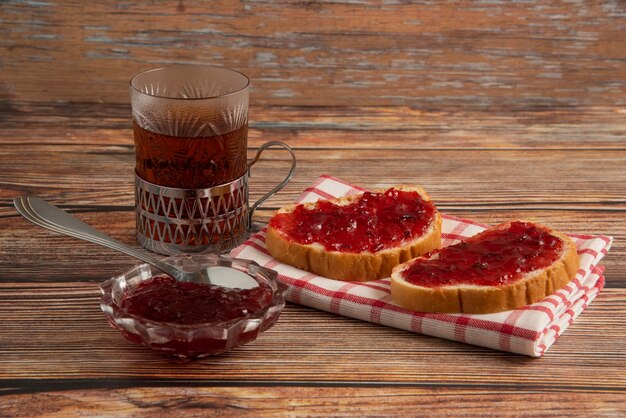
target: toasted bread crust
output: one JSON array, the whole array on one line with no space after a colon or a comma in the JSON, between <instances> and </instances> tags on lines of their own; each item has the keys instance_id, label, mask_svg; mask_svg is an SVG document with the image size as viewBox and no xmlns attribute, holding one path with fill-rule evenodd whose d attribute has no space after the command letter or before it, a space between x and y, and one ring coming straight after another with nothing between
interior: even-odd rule
<instances>
[{"instance_id":1,"label":"toasted bread crust","mask_svg":"<svg viewBox=\"0 0 626 418\"><path fill-rule=\"evenodd\" d=\"M565 244L561 258L546 268L532 272L520 280L505 286L487 286L459 285L434 288L424 287L411 284L402 279L401 272L411 264L406 263L396 267L391 275L391 296L394 302L403 307L412 311L423 312L483 314L505 311L515 309L537 302L565 286L577 274L580 263L575 244L565 235L551 231L552 234L560 238ZM505 223L494 227L499 228L509 224Z\"/></svg>"},{"instance_id":2,"label":"toasted bread crust","mask_svg":"<svg viewBox=\"0 0 626 418\"><path fill-rule=\"evenodd\" d=\"M318 275L334 279L348 281L366 281L389 277L395 266L439 247L441 242L441 230L442 218L436 210L433 220L425 234L401 246L382 250L374 253L369 252L353 253L329 251L318 244L310 244L304 245L292 241L286 236L271 226L267 229L265 242L268 250L273 257L282 262ZM430 201L428 194L420 187L402 185L394 187L399 190L410 191L416 191L426 200ZM336 205L348 204L360 195L354 195L332 200ZM290 205L281 209L278 213L289 213L298 205ZM308 203L304 206L313 207L316 203Z\"/></svg>"}]
</instances>

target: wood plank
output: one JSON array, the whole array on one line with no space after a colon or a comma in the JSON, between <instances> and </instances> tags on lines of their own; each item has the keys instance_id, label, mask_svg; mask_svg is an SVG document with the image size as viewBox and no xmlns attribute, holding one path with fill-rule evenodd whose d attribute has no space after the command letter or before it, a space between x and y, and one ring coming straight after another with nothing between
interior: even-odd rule
<instances>
[{"instance_id":1,"label":"wood plank","mask_svg":"<svg viewBox=\"0 0 626 418\"><path fill-rule=\"evenodd\" d=\"M608 286L624 286L626 282L626 226L623 214L626 208L623 192L626 172L626 150L561 150L557 151L505 149L477 150L388 150L382 153L377 150L324 150L298 149L299 166L295 177L286 189L268 201L258 218L265 219L277 208L291 202L322 173L328 173L371 189L386 187L394 184L418 182L424 185L442 211L491 224L519 218L541 222L570 233L598 233L615 236L616 241L606 261ZM79 214L84 220L126 242L134 245L133 184L132 176L133 156L129 148L104 145L14 144L2 147L3 168L0 173L0 265L4 272L2 279L41 280L52 278L59 280L97 280L111 275L122 266L132 264L130 258L68 238L61 237L40 229L19 218L11 203L11 197L27 194L38 195ZM286 171L285 152L268 153L253 174L251 199L256 200L264 189L269 191L279 173ZM47 273L42 275L30 268L27 260L38 260ZM586 168L585 176L570 176L574 167ZM77 265L74 272L67 272L68 265ZM595 170L601 164L603 171Z\"/></svg>"},{"instance_id":2,"label":"wood plank","mask_svg":"<svg viewBox=\"0 0 626 418\"><path fill-rule=\"evenodd\" d=\"M626 121L622 107L578 107L574 109L554 107L518 110L514 112L501 108L494 108L487 111L474 111L468 108L456 110L432 110L399 106L377 107L353 106L253 106L250 111L249 146L256 147L269 140L281 140L298 149L358 148L447 149L482 149L486 148L505 149L625 149ZM21 102L12 104L0 113L0 144L95 144L106 145L113 149L133 146L129 104L117 105L90 103L43 103Z\"/></svg>"},{"instance_id":3,"label":"wood plank","mask_svg":"<svg viewBox=\"0 0 626 418\"><path fill-rule=\"evenodd\" d=\"M350 416L414 415L443 416L459 415L468 416L521 416L529 414L545 417L580 416L620 416L626 413L623 393L524 389L470 387L464 388L445 388L445 394L441 387L407 387L346 388L300 387L278 386L228 387L206 385L209 387L189 388L172 387L93 390L52 391L43 394L9 395L3 397L3 402L0 406L0 414L16 417L40 415L65 417L79 414L96 415L120 415L149 414L153 416L164 416L184 409L185 416L202 417L209 415L247 416L322 415L336 415L338 411Z\"/></svg>"},{"instance_id":4,"label":"wood plank","mask_svg":"<svg viewBox=\"0 0 626 418\"><path fill-rule=\"evenodd\" d=\"M72 0L62 2L0 1L0 219L0 416L132 415L286 415L457 415L622 416L626 414L626 228L624 186L626 179L626 7L616 2L438 2L248 0L121 2L107 0L91 4ZM535 359L410 333L288 304L277 325L254 342L222 356L182 363L130 343L108 325L99 307L98 283L136 262L125 256L40 229L18 216L10 203L13 195L36 194L51 200L89 223L134 246L133 151L127 81L135 72L175 62L209 63L240 69L252 77L249 157L263 141L283 139L296 149L300 165L294 180L256 215L265 220L280 206L290 202L320 174L327 173L371 189L407 182L423 183L443 212L491 224L514 218L532 219L571 233L604 233L617 238L605 261L608 286L542 359ZM253 174L252 200L271 187L288 166L285 152L268 153Z\"/></svg>"},{"instance_id":5,"label":"wood plank","mask_svg":"<svg viewBox=\"0 0 626 418\"><path fill-rule=\"evenodd\" d=\"M433 383L446 386L474 386L521 388L543 390L620 391L626 383L626 314L623 302L626 294L624 289L605 289L541 360L434 338L338 316L289 303L275 327L253 342L223 355L192 362L182 363L128 342L114 329L108 325L98 305L99 293L96 283L1 283L0 288L0 357L0 386L7 388L38 384L35 380L47 379L48 391L68 380L85 379L83 389L93 385L95 380L103 379L115 387L139 384L141 379L164 383L171 381L243 383L267 385L269 381L291 385L322 385L357 386L362 382L384 386L398 384L427 386Z\"/></svg>"},{"instance_id":6,"label":"wood plank","mask_svg":"<svg viewBox=\"0 0 626 418\"><path fill-rule=\"evenodd\" d=\"M438 108L451 107L479 108L624 104L626 33L623 4L611 2L556 3L544 0L530 4L514 2L480 3L469 1L448 2L424 1L419 3L339 0L330 2L250 1L227 0L180 3L166 1L118 3L110 0L88 5L76 0L61 2L1 2L0 52L3 57L3 101L60 101L126 103L128 99L127 82L136 72L174 62L208 63L237 68L253 78L253 104L366 105L401 105Z\"/></svg>"},{"instance_id":7,"label":"wood plank","mask_svg":"<svg viewBox=\"0 0 626 418\"><path fill-rule=\"evenodd\" d=\"M420 183L426 187L437 203L444 205L469 206L485 204L516 205L540 205L560 204L572 206L604 205L610 210L623 210L625 201L623 193L626 159L626 149L614 151L565 149L556 151L540 150L491 149L487 150L405 150L391 149L382 153L375 149L343 149L329 150L297 149L298 169L295 178L280 195L289 198L277 200L275 205L283 205L290 201L322 174L329 174L368 188L380 188L401 183ZM133 202L133 175L134 157L131 149L92 145L20 145L3 146L3 169L0 173L0 198L5 205L9 198L28 192L66 204L88 205L131 206ZM289 167L286 151L268 152L254 169L252 192L259 196L261 190L269 190Z\"/></svg>"},{"instance_id":8,"label":"wood plank","mask_svg":"<svg viewBox=\"0 0 626 418\"><path fill-rule=\"evenodd\" d=\"M34 225L23 219L9 207L4 210L14 213L0 218L0 282L22 281L26 282L69 281L102 281L131 267L138 262L127 256L99 246L51 232ZM556 229L572 233L601 233L615 236L615 240L611 250L601 263L605 266L606 286L612 288L626 288L626 224L622 217L616 217L614 212L604 212L600 209L590 211L534 210L504 207L499 209L489 207L465 209L442 207L443 212L493 225L508 219L528 219L544 223ZM102 212L70 205L70 211L87 223L132 246L138 246L135 240L135 222L133 208L121 208L117 211L106 207ZM274 210L259 211L256 220L268 219Z\"/></svg>"}]
</instances>

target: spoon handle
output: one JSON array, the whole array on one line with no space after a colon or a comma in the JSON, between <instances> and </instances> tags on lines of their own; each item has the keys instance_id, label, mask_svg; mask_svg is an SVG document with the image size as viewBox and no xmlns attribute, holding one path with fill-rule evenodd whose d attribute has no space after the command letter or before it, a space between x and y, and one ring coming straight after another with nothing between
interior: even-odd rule
<instances>
[{"instance_id":1,"label":"spoon handle","mask_svg":"<svg viewBox=\"0 0 626 418\"><path fill-rule=\"evenodd\" d=\"M141 260L178 279L184 279L185 273L140 250L131 247L97 230L53 205L39 198L26 196L14 198L14 204L18 212L24 217L35 224L52 231L104 246Z\"/></svg>"}]
</instances>

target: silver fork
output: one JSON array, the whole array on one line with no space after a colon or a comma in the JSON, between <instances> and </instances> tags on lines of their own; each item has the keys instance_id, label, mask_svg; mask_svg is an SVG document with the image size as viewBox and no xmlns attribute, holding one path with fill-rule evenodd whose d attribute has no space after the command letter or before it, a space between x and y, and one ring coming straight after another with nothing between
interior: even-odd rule
<instances>
[{"instance_id":1,"label":"silver fork","mask_svg":"<svg viewBox=\"0 0 626 418\"><path fill-rule=\"evenodd\" d=\"M14 198L14 204L18 212L25 218L35 224L58 233L70 236L107 247L143 261L178 280L206 283L212 283L209 270L206 268L191 272L184 271L164 262L158 258L131 247L95 229L64 211L40 198L26 196ZM221 286L222 281L218 280Z\"/></svg>"}]
</instances>

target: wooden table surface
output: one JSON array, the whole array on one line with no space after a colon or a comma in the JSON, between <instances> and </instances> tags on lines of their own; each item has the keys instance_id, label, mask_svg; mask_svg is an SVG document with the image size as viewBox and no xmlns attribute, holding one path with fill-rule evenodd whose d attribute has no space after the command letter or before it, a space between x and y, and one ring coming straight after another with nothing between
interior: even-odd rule
<instances>
[{"instance_id":1,"label":"wooden table surface","mask_svg":"<svg viewBox=\"0 0 626 418\"><path fill-rule=\"evenodd\" d=\"M0 3L0 410L1 416L174 414L203 415L451 415L624 416L626 410L626 6L620 1L578 2L527 1L523 2L261 1L181 2L102 1L88 6L78 1L54 2L7 1ZM605 261L606 288L542 359L535 359L423 336L288 304L277 325L252 343L221 356L183 364L125 341L100 312L98 283L136 263L124 255L38 228L17 215L10 199L20 195L39 195L129 245L134 241L133 148L127 81L135 72L173 62L213 63L238 69L252 77L249 156L266 140L284 140L297 150L298 170L292 182L257 213L265 220L279 207L290 202L320 174L329 174L371 189L402 183L422 183L442 212L493 224L513 218L532 219L569 233L603 233L616 240ZM285 152L269 152L254 174L251 198L259 197L288 167Z\"/></svg>"}]
</instances>

